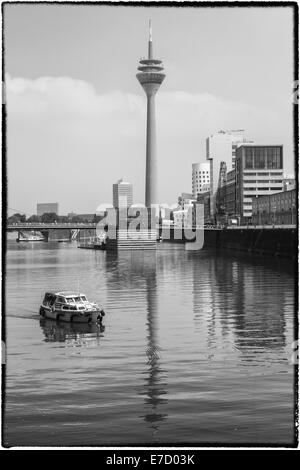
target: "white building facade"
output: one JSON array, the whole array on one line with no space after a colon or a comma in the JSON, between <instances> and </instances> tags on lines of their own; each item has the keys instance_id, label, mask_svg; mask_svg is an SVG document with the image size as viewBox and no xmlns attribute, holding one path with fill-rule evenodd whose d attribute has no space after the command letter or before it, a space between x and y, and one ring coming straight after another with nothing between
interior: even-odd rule
<instances>
[{"instance_id":1,"label":"white building facade","mask_svg":"<svg viewBox=\"0 0 300 470\"><path fill-rule=\"evenodd\" d=\"M174 227L179 228L189 228L191 229L193 225L193 207L194 207L192 203L188 203L190 204L184 204L183 208L177 209L173 211L174 225Z\"/></svg>"},{"instance_id":2,"label":"white building facade","mask_svg":"<svg viewBox=\"0 0 300 470\"><path fill-rule=\"evenodd\" d=\"M192 166L192 194L194 199L197 199L197 195L208 191L210 187L210 165L209 161L204 163L193 163Z\"/></svg>"},{"instance_id":3,"label":"white building facade","mask_svg":"<svg viewBox=\"0 0 300 470\"><path fill-rule=\"evenodd\" d=\"M113 207L115 208L122 209L130 207L133 203L133 188L132 184L124 181L121 178L117 183L113 184Z\"/></svg>"}]
</instances>

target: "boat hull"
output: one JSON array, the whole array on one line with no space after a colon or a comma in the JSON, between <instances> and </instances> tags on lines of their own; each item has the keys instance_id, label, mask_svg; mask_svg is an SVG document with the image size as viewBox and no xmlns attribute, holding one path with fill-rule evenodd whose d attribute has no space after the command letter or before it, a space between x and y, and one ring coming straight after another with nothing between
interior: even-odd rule
<instances>
[{"instance_id":1,"label":"boat hull","mask_svg":"<svg viewBox=\"0 0 300 470\"><path fill-rule=\"evenodd\" d=\"M64 322L75 323L101 323L102 319L102 314L100 310L86 311L81 312L79 311L68 311L54 310L42 307L40 309L40 314L43 318L60 321Z\"/></svg>"}]
</instances>

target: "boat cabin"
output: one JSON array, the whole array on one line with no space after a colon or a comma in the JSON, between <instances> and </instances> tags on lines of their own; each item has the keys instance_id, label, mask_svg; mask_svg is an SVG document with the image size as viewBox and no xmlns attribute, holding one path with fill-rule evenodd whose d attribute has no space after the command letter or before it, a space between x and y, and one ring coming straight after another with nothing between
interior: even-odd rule
<instances>
[{"instance_id":1,"label":"boat cabin","mask_svg":"<svg viewBox=\"0 0 300 470\"><path fill-rule=\"evenodd\" d=\"M85 306L89 303L85 295L77 292L67 292L49 293L49 292L44 295L43 305L47 307L58 307L64 310L85 310Z\"/></svg>"}]
</instances>

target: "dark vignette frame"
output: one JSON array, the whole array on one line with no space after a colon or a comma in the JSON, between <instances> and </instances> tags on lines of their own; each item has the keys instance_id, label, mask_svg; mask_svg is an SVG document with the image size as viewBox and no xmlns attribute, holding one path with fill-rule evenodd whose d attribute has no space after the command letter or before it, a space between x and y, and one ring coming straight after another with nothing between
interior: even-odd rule
<instances>
[{"instance_id":1,"label":"dark vignette frame","mask_svg":"<svg viewBox=\"0 0 300 470\"><path fill-rule=\"evenodd\" d=\"M1 284L2 290L1 304L2 350L2 359L1 370L2 374L1 403L2 424L1 429L1 443L3 447L10 448L4 441L5 421L5 395L6 373L6 316L5 311L6 299L5 290L7 241L6 236L7 214L7 121L5 78L5 6L10 4L21 5L38 5L87 6L105 6L116 7L120 6L137 7L201 8L216 8L220 7L233 8L243 8L247 7L262 8L292 8L293 12L293 79L297 87L290 92L297 92L297 99L294 103L293 110L293 129L296 185L297 195L299 195L299 180L298 176L299 166L298 158L299 152L299 130L298 101L299 85L297 81L299 77L299 62L298 58L299 44L299 11L297 1L206 1L169 1L120 1L116 2L104 1L31 1L12 1L3 2L1 6L2 22L2 189L1 193L2 197L2 258L1 262L2 274ZM298 448L299 440L298 424L299 412L298 404L299 400L298 392L299 370L298 365L294 365L294 442L289 445L278 443L274 444L266 443L255 444L246 442L237 444L231 443L202 443L197 445L186 442L178 443L166 443L155 444L141 443L132 448L154 448L169 447L173 448L188 447L192 449L203 448L280 448ZM297 261L295 261L295 300L294 323L294 339L298 341L299 321L298 315L299 301L298 297L299 267L298 262L299 246L297 252ZM137 449L133 451L121 451L123 456L142 455L151 454ZM101 460L105 463L107 457L113 453L106 450L101 452ZM128 445L115 442L111 444L112 448L133 447ZM299 217L297 218L296 235L298 239ZM180 453L172 450L167 453L172 455ZM297 197L296 206L299 214L299 201ZM166 452L159 450L159 455ZM89 446L98 448L100 446Z\"/></svg>"}]
</instances>

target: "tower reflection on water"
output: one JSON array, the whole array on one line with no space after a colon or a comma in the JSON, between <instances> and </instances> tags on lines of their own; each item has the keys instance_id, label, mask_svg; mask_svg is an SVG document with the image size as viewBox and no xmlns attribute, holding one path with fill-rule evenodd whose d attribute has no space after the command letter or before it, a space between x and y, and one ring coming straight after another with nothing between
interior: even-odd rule
<instances>
[{"instance_id":1,"label":"tower reflection on water","mask_svg":"<svg viewBox=\"0 0 300 470\"><path fill-rule=\"evenodd\" d=\"M107 268L111 274L108 284L108 290L111 282L112 289L116 284L121 289L131 291L139 289L139 293L142 294L142 301L145 306L146 312L145 322L146 330L145 359L145 368L143 372L144 378L144 385L138 389L138 394L144 396L144 405L145 413L140 417L148 424L152 431L154 437L159 428L160 423L166 419L168 414L164 412L164 406L168 403L165 378L165 371L161 364L163 351L159 343L159 327L158 310L157 287L157 253L149 251L138 252L133 252L106 253Z\"/></svg>"}]
</instances>

